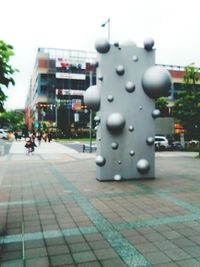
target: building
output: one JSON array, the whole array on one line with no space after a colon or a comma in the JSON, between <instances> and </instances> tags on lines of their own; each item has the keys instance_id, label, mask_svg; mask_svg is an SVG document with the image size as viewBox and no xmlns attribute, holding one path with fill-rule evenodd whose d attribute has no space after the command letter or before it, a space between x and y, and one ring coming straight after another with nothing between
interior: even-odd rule
<instances>
[{"instance_id":1,"label":"building","mask_svg":"<svg viewBox=\"0 0 200 267\"><path fill-rule=\"evenodd\" d=\"M92 84L96 84L96 70L92 62L96 61L96 52L91 52L65 49L39 48L37 53L36 60L31 79L26 101L26 123L29 129L30 130L47 127L51 127L59 129L63 131L69 131L67 135L73 135L75 132L89 128L89 110L84 106L83 99L83 92ZM177 97L177 92L181 87L181 86L185 72L185 66L167 65L156 64L168 69L172 77L173 85L172 83L171 94L168 98L168 104L169 114L173 107L174 103ZM174 128L177 133L183 131L180 124L176 124Z\"/></svg>"},{"instance_id":2,"label":"building","mask_svg":"<svg viewBox=\"0 0 200 267\"><path fill-rule=\"evenodd\" d=\"M96 83L96 74L94 64L92 64L96 58L96 53L76 50L45 48L39 48L37 53L36 60L31 79L26 101L26 123L29 129L30 130L47 127L55 127L62 128L62 119L64 119L70 129L81 128L86 128L89 120L89 112L83 104L83 93L90 85Z\"/></svg>"}]
</instances>

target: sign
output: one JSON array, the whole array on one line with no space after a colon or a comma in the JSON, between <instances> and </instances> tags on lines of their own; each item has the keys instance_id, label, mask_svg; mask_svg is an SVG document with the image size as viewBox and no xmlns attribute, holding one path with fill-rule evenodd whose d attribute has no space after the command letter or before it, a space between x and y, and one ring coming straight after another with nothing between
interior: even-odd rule
<instances>
[{"instance_id":1,"label":"sign","mask_svg":"<svg viewBox=\"0 0 200 267\"><path fill-rule=\"evenodd\" d=\"M81 100L79 99L72 99L72 110L81 110Z\"/></svg>"},{"instance_id":2,"label":"sign","mask_svg":"<svg viewBox=\"0 0 200 267\"><path fill-rule=\"evenodd\" d=\"M67 109L71 109L72 107L72 102L67 102L66 105Z\"/></svg>"},{"instance_id":3,"label":"sign","mask_svg":"<svg viewBox=\"0 0 200 267\"><path fill-rule=\"evenodd\" d=\"M67 73L57 72L56 74L56 78L61 79L69 79L80 80L84 80L86 79L86 75L85 74L75 73Z\"/></svg>"},{"instance_id":4,"label":"sign","mask_svg":"<svg viewBox=\"0 0 200 267\"><path fill-rule=\"evenodd\" d=\"M74 113L74 122L79 122L79 113Z\"/></svg>"},{"instance_id":5,"label":"sign","mask_svg":"<svg viewBox=\"0 0 200 267\"><path fill-rule=\"evenodd\" d=\"M83 96L85 92L84 90L80 90L66 89L56 89L56 95L70 95L79 96Z\"/></svg>"},{"instance_id":6,"label":"sign","mask_svg":"<svg viewBox=\"0 0 200 267\"><path fill-rule=\"evenodd\" d=\"M71 67L76 67L78 69L84 69L86 68L86 64L84 60L80 60L79 58L78 60L72 59L74 60L67 58L68 59L61 58L57 58L56 61L56 67L60 67L68 69Z\"/></svg>"}]
</instances>

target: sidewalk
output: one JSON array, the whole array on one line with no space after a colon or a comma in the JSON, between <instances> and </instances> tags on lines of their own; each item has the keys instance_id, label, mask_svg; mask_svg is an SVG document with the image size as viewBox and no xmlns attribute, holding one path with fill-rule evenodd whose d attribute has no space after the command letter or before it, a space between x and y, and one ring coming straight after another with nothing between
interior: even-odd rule
<instances>
[{"instance_id":1,"label":"sidewalk","mask_svg":"<svg viewBox=\"0 0 200 267\"><path fill-rule=\"evenodd\" d=\"M32 156L26 156L23 142L14 142L9 155L0 161L0 266L6 267L15 266L39 267L58 266L92 266L118 267L129 266L140 267L154 266L158 267L191 266L200 266L200 160L178 154L177 158L163 155L156 157L156 179L150 180L111 182L98 182L95 178L95 171L94 154L79 153L67 147L57 143L43 143Z\"/></svg>"}]
</instances>

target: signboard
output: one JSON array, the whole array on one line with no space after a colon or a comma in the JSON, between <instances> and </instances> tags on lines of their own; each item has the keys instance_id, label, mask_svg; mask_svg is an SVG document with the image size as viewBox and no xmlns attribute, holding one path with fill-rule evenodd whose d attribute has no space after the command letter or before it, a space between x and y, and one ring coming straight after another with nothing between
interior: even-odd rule
<instances>
[{"instance_id":1,"label":"signboard","mask_svg":"<svg viewBox=\"0 0 200 267\"><path fill-rule=\"evenodd\" d=\"M79 122L79 113L74 113L74 122Z\"/></svg>"},{"instance_id":2,"label":"signboard","mask_svg":"<svg viewBox=\"0 0 200 267\"><path fill-rule=\"evenodd\" d=\"M69 79L80 80L84 80L86 79L86 75L85 74L75 73L67 73L57 72L56 74L56 78L61 79Z\"/></svg>"},{"instance_id":3,"label":"signboard","mask_svg":"<svg viewBox=\"0 0 200 267\"><path fill-rule=\"evenodd\" d=\"M81 100L79 99L72 99L72 110L81 110Z\"/></svg>"},{"instance_id":4,"label":"signboard","mask_svg":"<svg viewBox=\"0 0 200 267\"><path fill-rule=\"evenodd\" d=\"M85 92L84 90L80 90L66 89L56 89L56 95L68 95L79 96L83 96Z\"/></svg>"},{"instance_id":5,"label":"signboard","mask_svg":"<svg viewBox=\"0 0 200 267\"><path fill-rule=\"evenodd\" d=\"M78 69L84 69L86 68L86 64L85 61L79 59L77 60L73 59L73 60L68 58L68 59L61 58L57 58L56 61L56 67L60 67L68 69L71 67L76 67Z\"/></svg>"}]
</instances>

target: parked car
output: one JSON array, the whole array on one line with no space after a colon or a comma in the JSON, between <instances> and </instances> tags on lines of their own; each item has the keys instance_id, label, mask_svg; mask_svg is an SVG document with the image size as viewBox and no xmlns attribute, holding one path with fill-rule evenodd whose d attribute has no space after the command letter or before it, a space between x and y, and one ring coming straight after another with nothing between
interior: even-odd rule
<instances>
[{"instance_id":1,"label":"parked car","mask_svg":"<svg viewBox=\"0 0 200 267\"><path fill-rule=\"evenodd\" d=\"M196 145L200 142L197 140L192 139L192 140L189 141L189 144L192 145Z\"/></svg>"},{"instance_id":2,"label":"parked car","mask_svg":"<svg viewBox=\"0 0 200 267\"><path fill-rule=\"evenodd\" d=\"M8 130L6 129L0 129L0 138L3 139L7 139L8 137Z\"/></svg>"},{"instance_id":3,"label":"parked car","mask_svg":"<svg viewBox=\"0 0 200 267\"><path fill-rule=\"evenodd\" d=\"M176 141L172 142L172 145L170 146L170 150L177 151L182 151L184 149L181 143L182 142Z\"/></svg>"},{"instance_id":4,"label":"parked car","mask_svg":"<svg viewBox=\"0 0 200 267\"><path fill-rule=\"evenodd\" d=\"M169 148L169 144L168 139L164 136L155 136L155 150L167 150Z\"/></svg>"}]
</instances>

